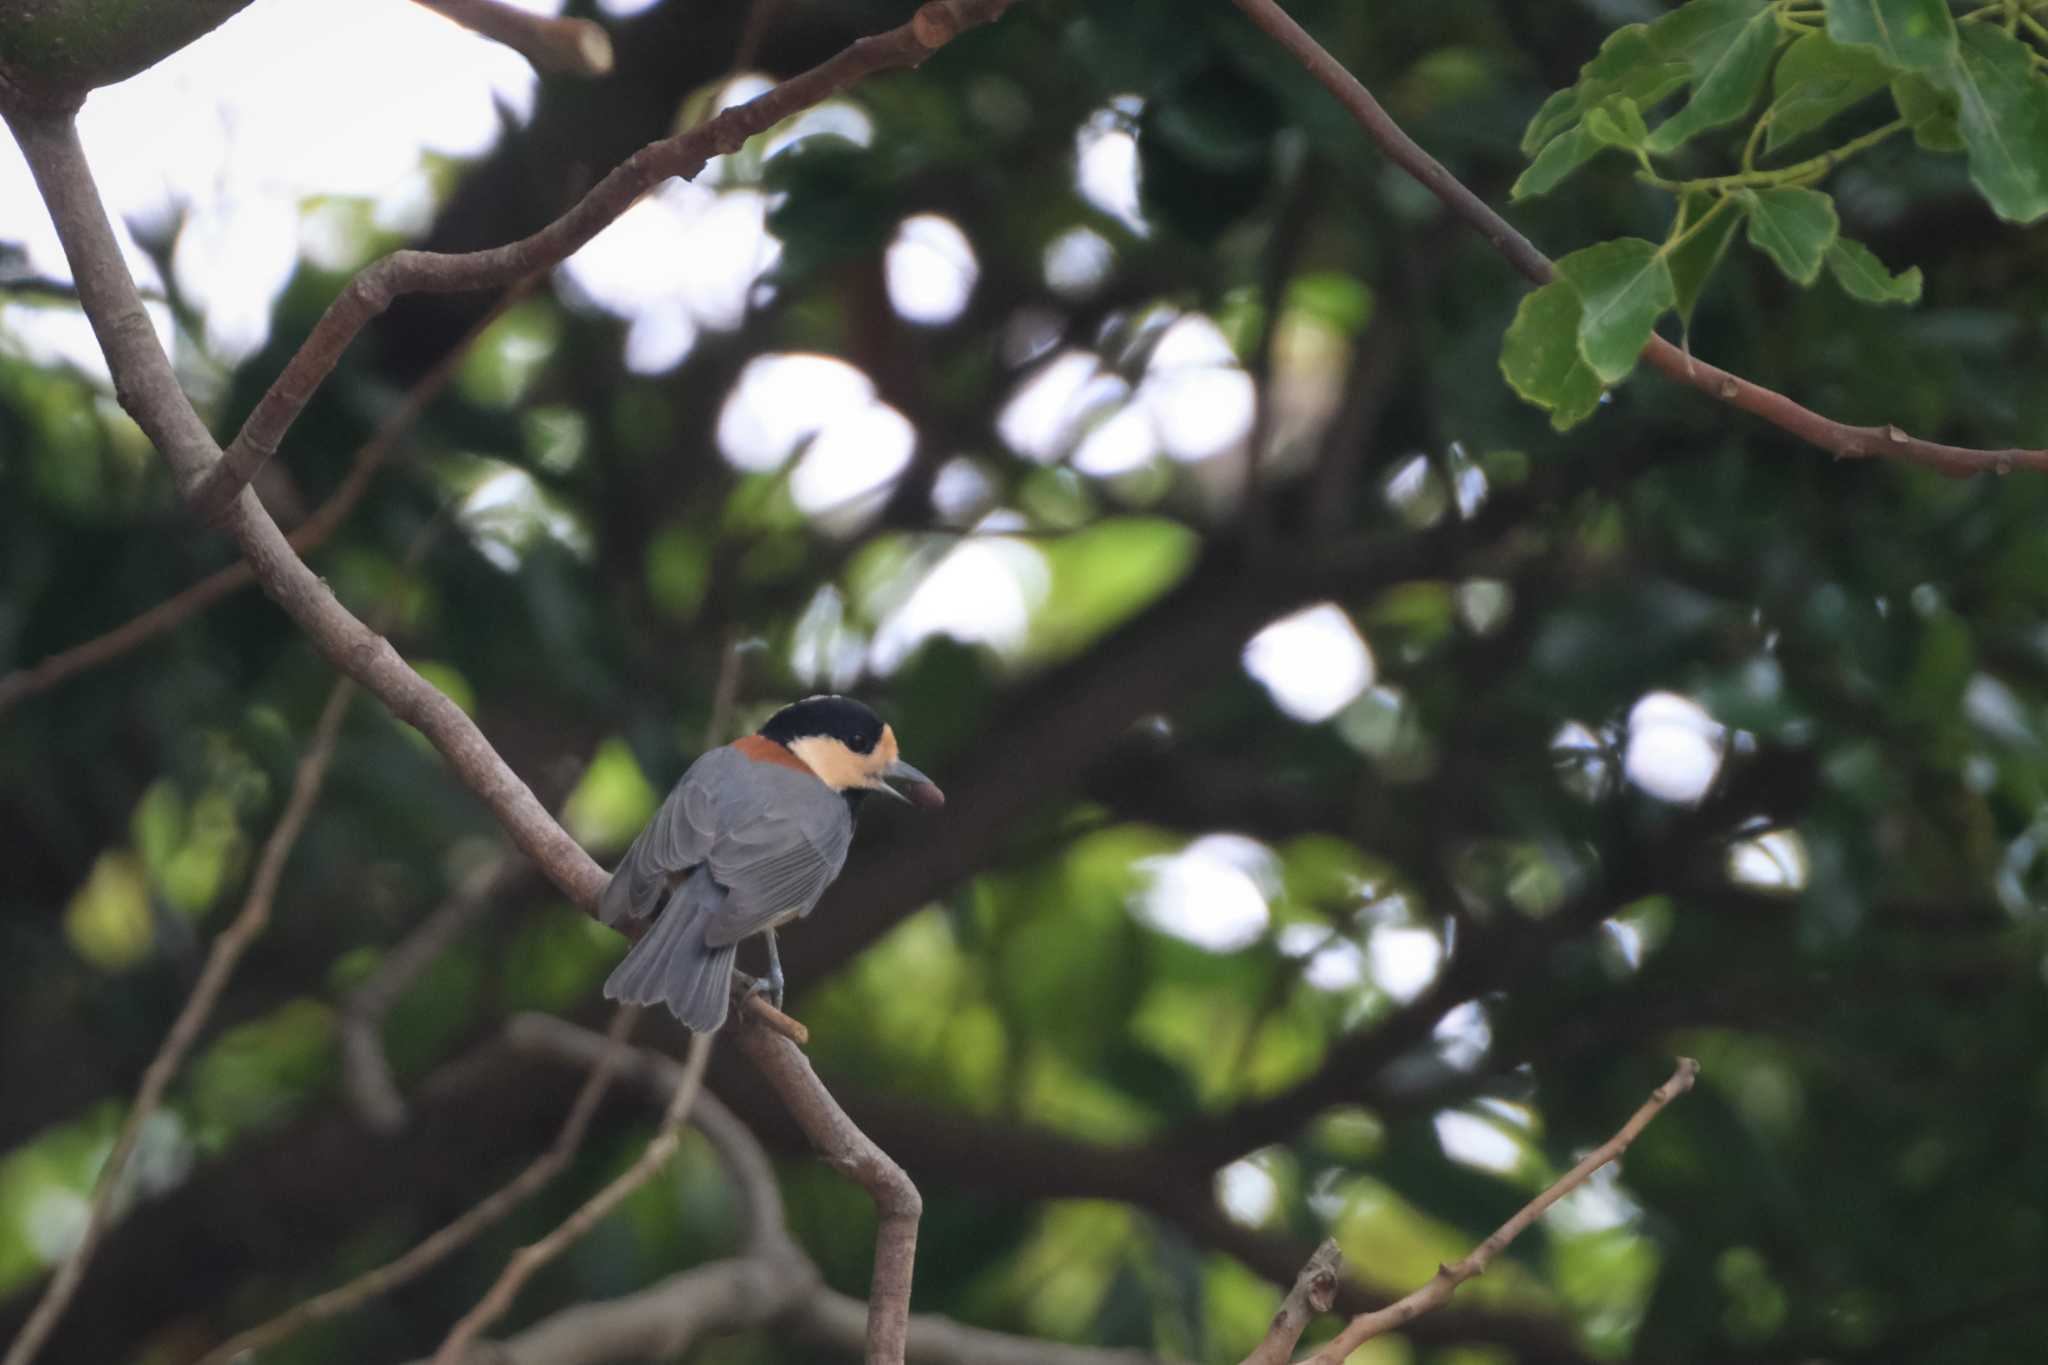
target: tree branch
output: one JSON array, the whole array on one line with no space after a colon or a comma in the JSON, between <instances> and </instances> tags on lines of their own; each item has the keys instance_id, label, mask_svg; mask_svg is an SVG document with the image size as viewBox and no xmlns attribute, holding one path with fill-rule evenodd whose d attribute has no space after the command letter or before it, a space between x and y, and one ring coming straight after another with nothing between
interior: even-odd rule
<instances>
[{"instance_id":1,"label":"tree branch","mask_svg":"<svg viewBox=\"0 0 2048 1365\"><path fill-rule=\"evenodd\" d=\"M825 62L680 134L646 145L609 173L564 215L531 236L503 246L458 255L402 250L376 261L353 277L252 412L221 458L187 486L188 502L208 522L222 515L240 489L276 451L287 430L360 330L401 295L418 292L457 292L492 287L558 264L616 219L642 195L669 177L693 178L712 156L737 151L752 136L882 70L916 66L963 30L997 20L1016 0L928 0L906 24L859 40Z\"/></svg>"},{"instance_id":2,"label":"tree branch","mask_svg":"<svg viewBox=\"0 0 2048 1365\"><path fill-rule=\"evenodd\" d=\"M114 1197L139 1140L143 1126L160 1105L167 1088L205 1024L245 951L267 924L282 869L304 827L324 783L354 687L345 677L333 687L296 770L288 802L265 844L242 909L214 943L192 993L147 1070L114 1145L97 1178L85 1228L75 1249L63 1262L4 1358L5 1365L30 1365L68 1306L107 1226Z\"/></svg>"},{"instance_id":3,"label":"tree branch","mask_svg":"<svg viewBox=\"0 0 2048 1365\"><path fill-rule=\"evenodd\" d=\"M1334 1239L1325 1239L1305 1264L1274 1318L1267 1335L1241 1365L1286 1365L1302 1333L1313 1318L1331 1310L1335 1302L1342 1259L1338 1245Z\"/></svg>"},{"instance_id":4,"label":"tree branch","mask_svg":"<svg viewBox=\"0 0 2048 1365\"><path fill-rule=\"evenodd\" d=\"M494 0L415 0L419 5L523 55L537 70L589 77L608 75L613 70L614 58L610 37L601 25L586 19L545 16Z\"/></svg>"},{"instance_id":5,"label":"tree branch","mask_svg":"<svg viewBox=\"0 0 2048 1365\"><path fill-rule=\"evenodd\" d=\"M469 1342L510 1308L518 1292L534 1274L580 1238L656 1174L680 1145L683 1127L700 1092L711 1045L711 1034L696 1034L656 1135L632 1166L587 1201L543 1239L517 1251L481 1301L452 1328L433 1358L434 1365L451 1365L462 1358Z\"/></svg>"},{"instance_id":6,"label":"tree branch","mask_svg":"<svg viewBox=\"0 0 2048 1365\"><path fill-rule=\"evenodd\" d=\"M285 1340L307 1326L345 1314L421 1275L501 1220L561 1172L580 1147L594 1113L627 1049L623 1046L639 1013L635 1007L616 1010L611 1028L588 1065L588 1074L553 1144L514 1179L392 1261L363 1274L337 1288L304 1301L259 1326L239 1333L201 1358L197 1365L226 1365Z\"/></svg>"},{"instance_id":7,"label":"tree branch","mask_svg":"<svg viewBox=\"0 0 2048 1365\"><path fill-rule=\"evenodd\" d=\"M1890 457L1928 466L1953 477L2023 468L2048 471L2048 450L1966 448L1915 438L1896 426L1856 426L1829 419L1782 394L1698 360L1660 337L1652 337L1641 356L1665 376L1758 417L1837 457ZM1554 265L1540 250L1403 131L1366 88L1273 0L1233 0L1239 9L1286 50L1341 103L1389 159L1428 189L1458 218L1480 233L1517 271L1540 286L1557 278Z\"/></svg>"},{"instance_id":8,"label":"tree branch","mask_svg":"<svg viewBox=\"0 0 2048 1365\"><path fill-rule=\"evenodd\" d=\"M789 1039L758 1024L752 1015L744 1015L734 1040L761 1071L826 1163L858 1182L875 1201L878 1218L875 1257L867 1315L865 1358L869 1365L891 1365L904 1359L918 1222L922 1213L922 1198L902 1168L856 1126L818 1078L801 1049Z\"/></svg>"},{"instance_id":9,"label":"tree branch","mask_svg":"<svg viewBox=\"0 0 2048 1365\"><path fill-rule=\"evenodd\" d=\"M1522 1208L1463 1259L1441 1266L1427 1284L1387 1307L1355 1317L1339 1335L1302 1365L1339 1365L1365 1342L1444 1305L1459 1285L1483 1273L1497 1256L1553 1204L1576 1188L1601 1167L1617 1158L1670 1101L1690 1090L1698 1073L1698 1063L1690 1058L1682 1058L1672 1076L1664 1082L1609 1141L1586 1156L1566 1174Z\"/></svg>"},{"instance_id":10,"label":"tree branch","mask_svg":"<svg viewBox=\"0 0 2048 1365\"><path fill-rule=\"evenodd\" d=\"M540 277L535 274L511 286L479 321L422 376L356 452L347 475L320 506L287 537L292 548L303 557L323 545L358 506L373 479L424 412L445 389L476 342L514 304L527 295ZM32 666L0 676L0 715L18 702L45 691L74 676L114 660L178 626L231 593L256 580L249 562L238 560L100 636L47 657Z\"/></svg>"}]
</instances>

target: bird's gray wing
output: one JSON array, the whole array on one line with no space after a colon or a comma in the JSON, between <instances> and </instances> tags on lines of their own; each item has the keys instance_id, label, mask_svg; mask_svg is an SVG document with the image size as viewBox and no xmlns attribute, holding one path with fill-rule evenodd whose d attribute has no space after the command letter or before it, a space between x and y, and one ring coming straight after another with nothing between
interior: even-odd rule
<instances>
[{"instance_id":1,"label":"bird's gray wing","mask_svg":"<svg viewBox=\"0 0 2048 1365\"><path fill-rule=\"evenodd\" d=\"M854 828L848 804L810 775L758 764L752 777L755 793L734 793L726 812L733 818L710 849L708 860L715 880L729 892L706 931L706 942L713 947L731 944L793 916L807 914L843 866Z\"/></svg>"},{"instance_id":2,"label":"bird's gray wing","mask_svg":"<svg viewBox=\"0 0 2048 1365\"><path fill-rule=\"evenodd\" d=\"M693 763L618 864L600 902L600 919L607 924L647 918L659 909L678 880L706 859L727 819L724 793L746 786L747 771L757 766L729 747L710 750Z\"/></svg>"}]
</instances>

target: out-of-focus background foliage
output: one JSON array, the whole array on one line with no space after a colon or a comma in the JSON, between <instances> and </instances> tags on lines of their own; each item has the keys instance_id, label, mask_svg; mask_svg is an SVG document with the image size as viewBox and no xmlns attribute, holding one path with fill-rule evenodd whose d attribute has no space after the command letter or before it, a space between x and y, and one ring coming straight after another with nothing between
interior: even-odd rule
<instances>
[{"instance_id":1,"label":"out-of-focus background foliage","mask_svg":"<svg viewBox=\"0 0 2048 1365\"><path fill-rule=\"evenodd\" d=\"M1370 1362L2033 1360L2048 1329L2048 819L2048 484L2035 474L1955 483L1899 464L1842 462L1646 375L1566 437L1501 382L1495 355L1523 288L1502 261L1372 153L1336 106L1220 0L1030 0L914 73L881 77L647 200L490 327L315 567L457 701L601 859L615 855L701 745L723 657L740 649L739 726L819 689L869 698L953 799L944 816L870 811L848 874L784 950L819 1069L926 1193L916 1307L1012 1331L1231 1362L1259 1337L1290 1271L1323 1234L1373 1286L1409 1289L1613 1128L1683 1052L1703 1059L1702 1085L1444 1314L1359 1353ZM337 1005L500 841L419 737L360 699L267 931L140 1151L135 1192L47 1360L174 1362L402 1248L503 1180L548 1141L578 1077L493 1042L512 1010L601 1018L595 989L622 946L530 876L440 960L389 1017L384 1040L415 1103L400 1135L369 1132L338 1088ZM213 37L88 105L84 133L182 373L216 432L230 433L352 268L401 243L468 249L533 229L635 146L907 16L906 4L610 2L618 73L538 82L516 57L398 3L256 4ZM0 1337L71 1238L126 1098L244 887L331 676L281 614L247 588L168 636L0 714ZM2048 445L2044 239L1995 220L1959 164L1892 142L1831 179L1846 231L1927 280L1919 307L1872 311L1825 281L1801 291L1739 246L1693 319L1696 352L1838 417L1976 445ZM0 176L0 672L103 632L226 562L227 545L183 520L160 462L116 405L12 146ZM1462 178L1504 203L1529 113L1650 0L1301 1L1298 12ZM569 1175L473 1249L411 1288L264 1356L294 1365L403 1359L430 1347L504 1261L636 1153L655 1115L618 1095ZM371 430L492 303L463 297L403 300L346 356L261 489L287 525L333 491ZM523 1296L518 1319L635 1289L732 1245L731 1201L701 1143ZM866 1199L808 1159L744 1065L721 1056L711 1082L776 1144L798 1234L837 1287L864 1293L872 1226ZM1610 157L1516 217L1550 251L1662 229L1660 200ZM702 1346L696 1362L817 1359L765 1333Z\"/></svg>"}]
</instances>

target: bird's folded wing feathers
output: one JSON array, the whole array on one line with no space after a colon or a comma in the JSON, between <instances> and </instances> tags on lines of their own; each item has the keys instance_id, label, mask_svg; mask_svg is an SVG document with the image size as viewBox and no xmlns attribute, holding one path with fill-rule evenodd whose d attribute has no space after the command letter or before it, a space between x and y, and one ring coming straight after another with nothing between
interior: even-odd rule
<instances>
[{"instance_id":1,"label":"bird's folded wing feathers","mask_svg":"<svg viewBox=\"0 0 2048 1365\"><path fill-rule=\"evenodd\" d=\"M712 947L735 943L792 915L807 914L843 866L854 825L844 800L818 784L814 790L802 790L732 830L714 845L709 856L713 877L729 891L705 937Z\"/></svg>"},{"instance_id":2,"label":"bird's folded wing feathers","mask_svg":"<svg viewBox=\"0 0 2048 1365\"><path fill-rule=\"evenodd\" d=\"M618 864L600 902L600 919L614 925L624 918L644 919L660 908L674 879L706 860L725 818L719 793L732 787L752 764L729 747L709 751L694 762Z\"/></svg>"}]
</instances>

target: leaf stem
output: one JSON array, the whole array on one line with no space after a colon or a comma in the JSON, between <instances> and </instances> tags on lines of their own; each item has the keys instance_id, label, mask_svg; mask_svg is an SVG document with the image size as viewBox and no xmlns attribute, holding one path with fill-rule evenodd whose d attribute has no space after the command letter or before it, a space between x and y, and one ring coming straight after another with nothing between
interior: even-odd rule
<instances>
[{"instance_id":1,"label":"leaf stem","mask_svg":"<svg viewBox=\"0 0 2048 1365\"><path fill-rule=\"evenodd\" d=\"M1658 250L1659 255L1668 255L1676 250L1697 233L1723 209L1731 202L1731 197L1724 194L1717 197L1714 203L1692 223L1670 237Z\"/></svg>"},{"instance_id":2,"label":"leaf stem","mask_svg":"<svg viewBox=\"0 0 2048 1365\"><path fill-rule=\"evenodd\" d=\"M1882 142L1907 128L1906 120L1898 119L1829 151L1785 167L1768 170L1750 170L1735 174L1691 180L1673 180L1647 175L1639 178L1652 185L1676 193L1699 191L1724 192L1740 188L1798 186L1817 181L1836 165Z\"/></svg>"}]
</instances>

